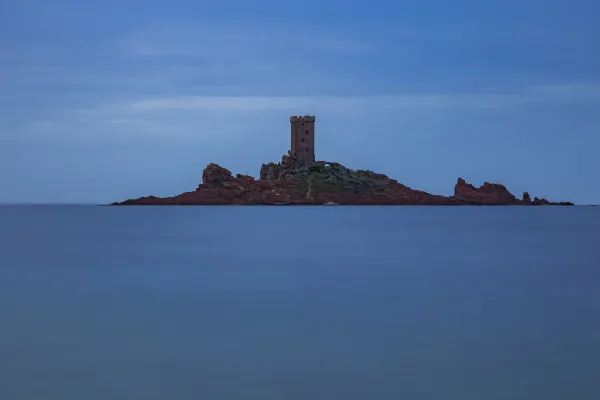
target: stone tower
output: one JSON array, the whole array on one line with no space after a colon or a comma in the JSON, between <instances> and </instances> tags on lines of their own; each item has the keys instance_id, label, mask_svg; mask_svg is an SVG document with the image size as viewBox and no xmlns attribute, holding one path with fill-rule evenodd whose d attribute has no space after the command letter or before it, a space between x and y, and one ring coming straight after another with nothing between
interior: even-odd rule
<instances>
[{"instance_id":1,"label":"stone tower","mask_svg":"<svg viewBox=\"0 0 600 400\"><path fill-rule=\"evenodd\" d=\"M291 154L295 156L298 161L309 164L314 163L315 161L314 140L315 116L290 116L291 130Z\"/></svg>"}]
</instances>

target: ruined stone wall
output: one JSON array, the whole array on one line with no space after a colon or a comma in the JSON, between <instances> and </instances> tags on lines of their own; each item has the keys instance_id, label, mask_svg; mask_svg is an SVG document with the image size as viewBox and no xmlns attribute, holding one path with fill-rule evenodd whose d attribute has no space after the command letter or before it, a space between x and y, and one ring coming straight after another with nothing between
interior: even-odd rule
<instances>
[{"instance_id":1,"label":"ruined stone wall","mask_svg":"<svg viewBox=\"0 0 600 400\"><path fill-rule=\"evenodd\" d=\"M291 130L291 150L295 155L298 161L312 163L315 161L315 116L290 116Z\"/></svg>"}]
</instances>

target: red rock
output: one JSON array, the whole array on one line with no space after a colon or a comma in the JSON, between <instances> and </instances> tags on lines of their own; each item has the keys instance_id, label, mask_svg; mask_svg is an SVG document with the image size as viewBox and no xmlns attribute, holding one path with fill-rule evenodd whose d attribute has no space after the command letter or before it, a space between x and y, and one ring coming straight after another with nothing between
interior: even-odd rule
<instances>
[{"instance_id":1,"label":"red rock","mask_svg":"<svg viewBox=\"0 0 600 400\"><path fill-rule=\"evenodd\" d=\"M263 164L260 181L250 176L238 174L234 177L230 171L212 162L204 170L202 176L202 184L198 185L196 191L183 193L173 197L160 198L151 196L128 200L112 205L250 205L254 204L269 205L277 204L300 205L322 205L328 203L343 205L516 205L524 204L541 205L551 204L570 205L573 203L550 203L546 200L535 198L532 202L527 191L523 195L523 201L519 200L500 184L484 183L479 189L459 178L455 187L454 196L449 197L432 194L410 188L382 174L377 174L367 171L362 172L371 186L343 187L327 184L328 174L324 184L293 178L294 164ZM318 169L328 164L341 171L351 171L336 163L317 162L313 164L320 174L324 171ZM307 171L308 166L302 166L300 171ZM280 177L293 176L289 180ZM290 157L286 161L293 162Z\"/></svg>"},{"instance_id":2,"label":"red rock","mask_svg":"<svg viewBox=\"0 0 600 400\"><path fill-rule=\"evenodd\" d=\"M203 172L202 179L203 184L222 184L223 182L232 181L234 180L231 171L228 170L216 164L212 163L205 168Z\"/></svg>"},{"instance_id":3,"label":"red rock","mask_svg":"<svg viewBox=\"0 0 600 400\"><path fill-rule=\"evenodd\" d=\"M532 203L534 205L550 205L551 203L547 200L543 198L540 199L540 198L535 197Z\"/></svg>"},{"instance_id":4,"label":"red rock","mask_svg":"<svg viewBox=\"0 0 600 400\"><path fill-rule=\"evenodd\" d=\"M485 182L481 187L477 188L468 183L463 178L458 178L455 188L453 198L468 204L479 205L511 205L520 204L520 202L514 195L510 193L504 185Z\"/></svg>"}]
</instances>

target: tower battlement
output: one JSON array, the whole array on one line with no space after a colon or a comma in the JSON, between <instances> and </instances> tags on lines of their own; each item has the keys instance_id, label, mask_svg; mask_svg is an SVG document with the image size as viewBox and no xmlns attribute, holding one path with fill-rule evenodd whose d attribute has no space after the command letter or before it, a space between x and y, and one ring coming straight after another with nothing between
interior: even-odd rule
<instances>
[{"instance_id":1,"label":"tower battlement","mask_svg":"<svg viewBox=\"0 0 600 400\"><path fill-rule=\"evenodd\" d=\"M290 122L315 122L315 116L310 116L306 115L308 116L291 116L290 118Z\"/></svg>"}]
</instances>

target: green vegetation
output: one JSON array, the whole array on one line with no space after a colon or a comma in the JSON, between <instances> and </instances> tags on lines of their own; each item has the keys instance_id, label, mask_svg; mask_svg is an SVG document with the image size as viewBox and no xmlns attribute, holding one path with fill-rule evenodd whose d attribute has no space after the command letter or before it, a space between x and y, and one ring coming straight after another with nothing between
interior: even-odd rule
<instances>
[{"instance_id":1,"label":"green vegetation","mask_svg":"<svg viewBox=\"0 0 600 400\"><path fill-rule=\"evenodd\" d=\"M352 170L339 164L328 164L326 165L321 165L301 166L287 172L287 179L309 182L313 185L313 190L320 191L333 192L340 191L340 189L351 190L361 192L366 192L377 191L381 187L381 183L377 178L377 174L369 170Z\"/></svg>"}]
</instances>

